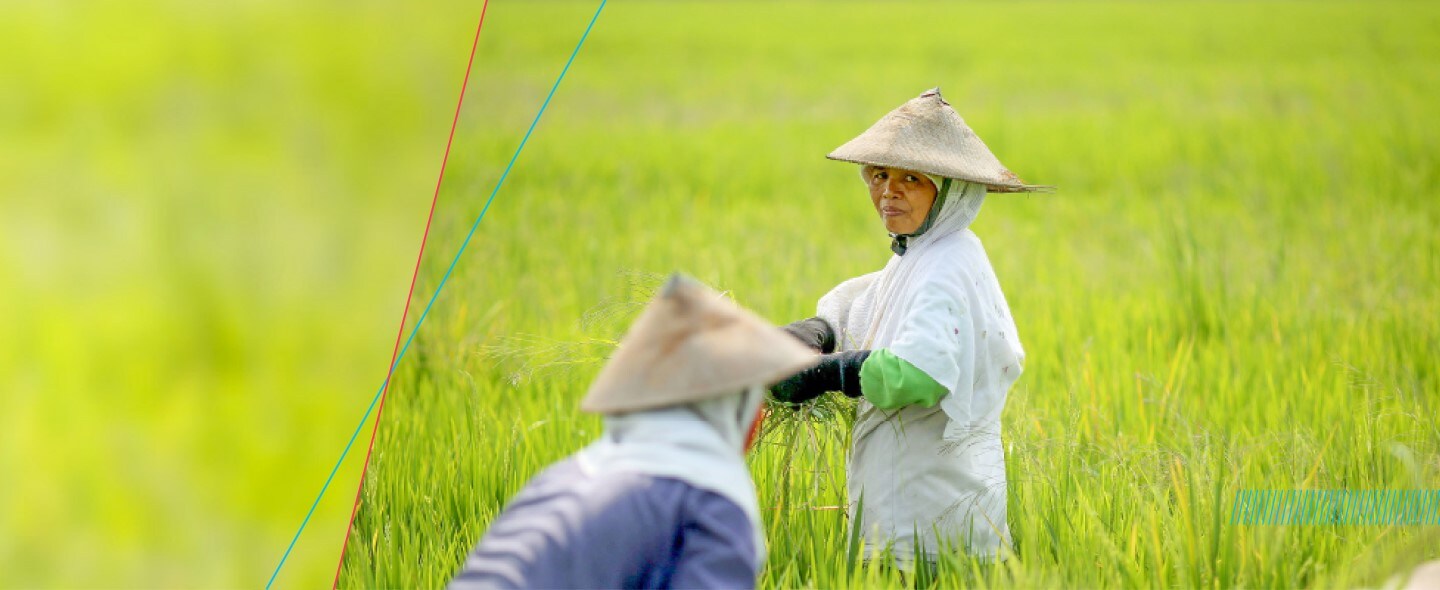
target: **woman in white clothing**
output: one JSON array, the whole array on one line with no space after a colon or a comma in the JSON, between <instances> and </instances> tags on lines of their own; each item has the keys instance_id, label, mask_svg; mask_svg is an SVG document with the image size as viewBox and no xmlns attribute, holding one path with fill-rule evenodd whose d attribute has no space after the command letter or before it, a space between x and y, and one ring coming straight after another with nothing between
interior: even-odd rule
<instances>
[{"instance_id":1,"label":"woman in white clothing","mask_svg":"<svg viewBox=\"0 0 1440 590\"><path fill-rule=\"evenodd\" d=\"M821 363L774 386L771 393L779 400L799 404L834 390L859 399L848 467L849 516L859 519L870 558L887 548L903 566L917 559L933 563L941 552L962 552L976 557L1001 559L1010 539L1006 516L1006 479L999 421L1008 390L1022 373L1024 354L1007 303L980 240L969 228L988 192L1027 192L1051 188L1025 184L1002 165L935 88L897 108L859 136L832 152L828 158L859 164L873 204L891 238L893 256L882 270L847 280L819 300L817 317L792 324L785 329L823 354Z\"/></svg>"}]
</instances>

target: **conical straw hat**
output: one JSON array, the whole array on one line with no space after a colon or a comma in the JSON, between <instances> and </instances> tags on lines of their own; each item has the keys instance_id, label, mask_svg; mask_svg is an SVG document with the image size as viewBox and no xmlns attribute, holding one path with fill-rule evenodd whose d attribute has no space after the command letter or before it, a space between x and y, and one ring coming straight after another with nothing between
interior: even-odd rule
<instances>
[{"instance_id":1,"label":"conical straw hat","mask_svg":"<svg viewBox=\"0 0 1440 590\"><path fill-rule=\"evenodd\" d=\"M1018 192L1051 191L1051 186L1025 184L1012 172L1003 166L988 148L935 88L927 91L890 112L860 135L831 152L827 158L860 164L900 168L987 185L989 192Z\"/></svg>"},{"instance_id":2,"label":"conical straw hat","mask_svg":"<svg viewBox=\"0 0 1440 590\"><path fill-rule=\"evenodd\" d=\"M817 355L790 335L692 279L678 274L672 276L633 324L579 406L586 412L617 414L694 402L728 394L753 385L768 386L819 361Z\"/></svg>"}]
</instances>

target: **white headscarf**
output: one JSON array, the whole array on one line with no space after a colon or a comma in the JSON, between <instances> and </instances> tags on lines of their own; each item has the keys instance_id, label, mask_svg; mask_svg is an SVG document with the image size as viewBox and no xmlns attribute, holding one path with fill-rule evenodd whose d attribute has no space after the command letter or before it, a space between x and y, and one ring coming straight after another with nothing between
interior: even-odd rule
<instances>
[{"instance_id":1,"label":"white headscarf","mask_svg":"<svg viewBox=\"0 0 1440 590\"><path fill-rule=\"evenodd\" d=\"M926 174L939 191L948 188L940 202L941 208L936 214L936 218L925 235L952 233L968 228L978 216L978 212L988 192L986 186L955 179L948 179L938 176ZM913 239L912 247L924 244L923 235Z\"/></svg>"},{"instance_id":2,"label":"white headscarf","mask_svg":"<svg viewBox=\"0 0 1440 590\"><path fill-rule=\"evenodd\" d=\"M843 349L874 349L885 348L927 374L950 392L940 403L952 422L946 431L947 439L969 430L972 424L996 413L1010 386L1021 373L1024 353L1003 294L979 238L968 228L977 216L987 192L985 185L952 179L935 221L923 235L910 239L906 256L893 256L882 271L844 283L819 302L819 315L840 325ZM937 187L944 187L944 179L935 178Z\"/></svg>"},{"instance_id":3,"label":"white headscarf","mask_svg":"<svg viewBox=\"0 0 1440 590\"><path fill-rule=\"evenodd\" d=\"M736 504L749 518L754 537L758 563L763 565L765 556L764 536L755 488L744 458L746 438L765 397L765 389L755 386L736 393L691 403L647 411L603 416L605 431L601 438L576 454L580 467L588 473L634 473L678 479L690 485L716 493Z\"/></svg>"}]
</instances>

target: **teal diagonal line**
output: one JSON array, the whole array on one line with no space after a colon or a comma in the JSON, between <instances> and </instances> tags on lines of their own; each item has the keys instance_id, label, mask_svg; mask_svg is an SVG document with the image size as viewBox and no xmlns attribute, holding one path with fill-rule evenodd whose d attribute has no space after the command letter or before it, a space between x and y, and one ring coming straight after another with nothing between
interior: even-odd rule
<instances>
[{"instance_id":1,"label":"teal diagonal line","mask_svg":"<svg viewBox=\"0 0 1440 590\"><path fill-rule=\"evenodd\" d=\"M271 587L308 522L362 429L389 382L396 368L405 355L447 282L514 165L579 52L606 4L606 0L602 0L563 68L538 111L467 235L412 330L399 354L389 368L385 379L380 386L313 503L266 585L267 590Z\"/></svg>"}]
</instances>

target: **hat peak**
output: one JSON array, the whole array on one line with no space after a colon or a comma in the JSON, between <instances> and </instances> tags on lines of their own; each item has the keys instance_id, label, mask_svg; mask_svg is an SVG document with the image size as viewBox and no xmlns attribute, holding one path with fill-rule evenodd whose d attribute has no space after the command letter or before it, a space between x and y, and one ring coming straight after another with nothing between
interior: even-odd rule
<instances>
[{"instance_id":1,"label":"hat peak","mask_svg":"<svg viewBox=\"0 0 1440 590\"><path fill-rule=\"evenodd\" d=\"M673 272L662 286L659 294L663 297L674 297L679 289L688 281L686 276L679 272Z\"/></svg>"}]
</instances>

